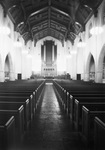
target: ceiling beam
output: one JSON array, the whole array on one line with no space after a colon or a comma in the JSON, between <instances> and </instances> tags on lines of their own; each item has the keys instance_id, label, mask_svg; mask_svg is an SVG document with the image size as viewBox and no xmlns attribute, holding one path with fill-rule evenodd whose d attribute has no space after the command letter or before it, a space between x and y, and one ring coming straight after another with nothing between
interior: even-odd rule
<instances>
[{"instance_id":1,"label":"ceiling beam","mask_svg":"<svg viewBox=\"0 0 105 150\"><path fill-rule=\"evenodd\" d=\"M27 19L28 21L28 18L29 18L41 12L43 12L43 11L48 9L48 7L44 7L46 8L43 8L37 11L35 11L30 14Z\"/></svg>"}]
</instances>

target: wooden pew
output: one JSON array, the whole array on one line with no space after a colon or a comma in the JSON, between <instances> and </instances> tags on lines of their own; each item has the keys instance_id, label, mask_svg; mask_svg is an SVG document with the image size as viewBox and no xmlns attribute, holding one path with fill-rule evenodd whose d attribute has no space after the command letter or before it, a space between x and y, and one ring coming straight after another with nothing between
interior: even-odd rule
<instances>
[{"instance_id":1,"label":"wooden pew","mask_svg":"<svg viewBox=\"0 0 105 150\"><path fill-rule=\"evenodd\" d=\"M81 93L76 93L72 94L73 97L77 99L79 98L77 97L105 97L105 93L97 93L99 92L95 93L94 90L91 94L91 92L89 93L85 92Z\"/></svg>"},{"instance_id":2,"label":"wooden pew","mask_svg":"<svg viewBox=\"0 0 105 150\"><path fill-rule=\"evenodd\" d=\"M94 107L90 105L90 106L87 107L83 106L82 109L82 135L83 139L87 145L88 146L90 147L93 146L94 142L94 118L97 116L105 115L105 104L103 107L101 106Z\"/></svg>"},{"instance_id":3,"label":"wooden pew","mask_svg":"<svg viewBox=\"0 0 105 150\"><path fill-rule=\"evenodd\" d=\"M84 88L84 90L75 91L74 89L74 91L70 91L69 89L66 91L70 92L71 96L72 95L78 94L76 95L81 94L88 94L86 95L91 94L105 94L104 92L104 88L103 90L94 90L94 87L93 90L90 86L88 87L92 90L88 90Z\"/></svg>"},{"instance_id":4,"label":"wooden pew","mask_svg":"<svg viewBox=\"0 0 105 150\"><path fill-rule=\"evenodd\" d=\"M66 111L67 110L68 113L67 106L67 94L68 96L67 92L63 87L53 80L54 89L58 97L58 99L60 103L63 107Z\"/></svg>"},{"instance_id":5,"label":"wooden pew","mask_svg":"<svg viewBox=\"0 0 105 150\"><path fill-rule=\"evenodd\" d=\"M30 90L29 91L30 87L26 90L25 91L26 87L25 89L26 85L24 88L23 83L21 86L21 84L19 85L20 87L20 89L16 85L15 89L13 85L15 84L11 83L13 84L10 90L7 89L7 90L4 89L3 91L3 86L0 90L1 90L0 95L1 96L14 96L14 97L18 96L23 97L27 97L27 99L29 99L30 106L31 116L31 121L34 117L35 112L35 108L37 107L38 100L38 97L41 95L43 87L44 87L45 81L46 80L40 80L34 83L37 83L37 85L34 84L34 88L31 88L34 90ZM29 86L28 82L27 85L26 83L27 87ZM21 87L22 85L23 86L22 89ZM21 91L19 90L21 89Z\"/></svg>"},{"instance_id":6,"label":"wooden pew","mask_svg":"<svg viewBox=\"0 0 105 150\"><path fill-rule=\"evenodd\" d=\"M9 114L14 116L15 118L15 129L16 133L15 131L16 135L16 138L18 142L20 140L21 141L24 135L24 109L23 105L17 104L9 104L3 103L5 104L0 105L0 115L2 115L2 116L6 114L6 115Z\"/></svg>"},{"instance_id":7,"label":"wooden pew","mask_svg":"<svg viewBox=\"0 0 105 150\"><path fill-rule=\"evenodd\" d=\"M9 150L15 147L15 120L14 116L8 114L2 115L0 113L0 150L8 150L9 148Z\"/></svg>"},{"instance_id":8,"label":"wooden pew","mask_svg":"<svg viewBox=\"0 0 105 150\"><path fill-rule=\"evenodd\" d=\"M70 114L70 117L73 121L74 117L73 119L74 115L73 117L74 111L74 105L75 99L80 100L81 99L85 99L83 98L87 99L90 98L94 99L94 97L100 97L98 98L104 99L105 97L105 93L103 94L98 93L94 93L94 90L93 93L87 93L89 94L85 93L83 93L79 94L81 93L77 94L77 93L73 96L74 95L70 95L70 96L67 101L68 101L68 106L67 106L69 110ZM102 97L103 97L104 98L102 98Z\"/></svg>"},{"instance_id":9,"label":"wooden pew","mask_svg":"<svg viewBox=\"0 0 105 150\"><path fill-rule=\"evenodd\" d=\"M54 81L53 80L54 89L57 96L60 104L63 105L63 100L64 94L63 90L64 92L64 88L59 85L59 84Z\"/></svg>"},{"instance_id":10,"label":"wooden pew","mask_svg":"<svg viewBox=\"0 0 105 150\"><path fill-rule=\"evenodd\" d=\"M6 91L4 87L4 92L3 90L3 86L1 89L2 92L0 92L0 97L7 97L5 96L10 97L22 97L26 99L30 99L29 100L30 109L29 107L30 115L30 119L31 117L30 121L31 120L34 118L36 106L37 106L38 101L37 97L41 97L40 96L42 92L41 90L42 90L44 86L45 80L40 80L36 82L34 80L34 82L38 84L36 86L34 83L34 88L37 88L36 91L34 89L33 92L29 90L31 88L27 88L27 91L26 89L25 91L26 87L25 89L26 86L24 88L23 83L21 86L21 84L19 85L21 90L23 91L20 91L18 86L15 87L15 89L13 85L14 85L13 81L11 84L13 84L10 90L7 89ZM28 82L26 85L28 86L29 86ZM7 85L6 83L5 85ZM22 88L20 87L22 86Z\"/></svg>"},{"instance_id":11,"label":"wooden pew","mask_svg":"<svg viewBox=\"0 0 105 150\"><path fill-rule=\"evenodd\" d=\"M31 120L30 119L30 114L31 116L29 109L29 99L26 100L20 97L2 97L4 98L0 98L0 104L1 106L3 102L5 105L5 103L10 105L12 102L12 104L23 105L24 107L24 129L27 130L29 128Z\"/></svg>"},{"instance_id":12,"label":"wooden pew","mask_svg":"<svg viewBox=\"0 0 105 150\"><path fill-rule=\"evenodd\" d=\"M105 150L105 115L102 115L98 117L95 117L94 124L94 129L95 127L94 134L94 150Z\"/></svg>"},{"instance_id":13,"label":"wooden pew","mask_svg":"<svg viewBox=\"0 0 105 150\"><path fill-rule=\"evenodd\" d=\"M0 90L0 91L4 90L5 91L11 91L12 93L12 91L17 89L17 91L24 91L22 90L27 91L33 91L45 80L41 79L43 80L24 80L18 81L20 80L14 81L5 82L1 83Z\"/></svg>"},{"instance_id":14,"label":"wooden pew","mask_svg":"<svg viewBox=\"0 0 105 150\"><path fill-rule=\"evenodd\" d=\"M79 87L74 86L75 88L75 90L71 90L69 89L72 85L69 84L67 87L68 82L67 84L64 80L63 84L58 84L60 83L55 81L57 80L53 81L54 85L54 86L61 97L61 101L63 104L61 105L64 105L66 110L67 110L68 115L70 115L70 118L73 120L74 115L73 117L74 112L73 114L74 106L74 101L76 97L78 100L78 97L103 97L104 99L105 95L105 94L102 89L104 88L105 86L103 87L101 84L101 88L98 88L99 89L101 90L96 90L98 86L99 86L99 84L94 87L94 86L91 88L92 85L88 85L87 83L82 83L83 85L83 89L82 91L79 85L77 86ZM69 92L69 94L65 94L64 93L63 91L67 91L65 93L67 93ZM88 91L87 88L90 88ZM60 85L64 85L63 87ZM64 90L62 90L63 88ZM65 96L63 95L67 95ZM66 97L66 99L64 98ZM84 86L85 85L87 86Z\"/></svg>"},{"instance_id":15,"label":"wooden pew","mask_svg":"<svg viewBox=\"0 0 105 150\"><path fill-rule=\"evenodd\" d=\"M12 89L6 89L2 87L0 90L0 93L11 93L9 94L14 93L26 93L26 96L28 92L28 95L31 95L34 90L35 89L31 90L24 90L24 88L19 87L17 88L13 87L10 88ZM21 89L17 89L19 88L20 88ZM11 84L11 86L12 86L12 85Z\"/></svg>"},{"instance_id":16,"label":"wooden pew","mask_svg":"<svg viewBox=\"0 0 105 150\"><path fill-rule=\"evenodd\" d=\"M36 110L40 102L42 96L45 88L44 89L45 85L45 82L47 81L45 81L41 83L35 91L35 108ZM34 94L34 93L33 92L33 94Z\"/></svg>"},{"instance_id":17,"label":"wooden pew","mask_svg":"<svg viewBox=\"0 0 105 150\"><path fill-rule=\"evenodd\" d=\"M104 102L105 98L103 97L77 97L79 98L75 100L75 99L72 95L70 98L70 106L71 112L70 113L70 117L72 120L73 122L75 114L77 114L76 111L78 111L79 103L82 102Z\"/></svg>"},{"instance_id":18,"label":"wooden pew","mask_svg":"<svg viewBox=\"0 0 105 150\"><path fill-rule=\"evenodd\" d=\"M0 92L0 96L18 96L16 95L20 96L24 96L25 98L25 96L30 97L30 95L33 93L29 93L25 91L23 92L16 91L18 92L15 91L11 92L7 92L3 91L5 92Z\"/></svg>"},{"instance_id":19,"label":"wooden pew","mask_svg":"<svg viewBox=\"0 0 105 150\"><path fill-rule=\"evenodd\" d=\"M24 96L20 96L16 95L18 96L0 96L0 101L4 101L13 102L23 102L28 103L26 104L28 105L24 104L28 107L24 107L28 109L27 113L28 117L28 122L30 119L30 122L33 118L34 113L33 115L34 111L34 106L32 101L33 101L32 97L30 96L31 97Z\"/></svg>"},{"instance_id":20,"label":"wooden pew","mask_svg":"<svg viewBox=\"0 0 105 150\"><path fill-rule=\"evenodd\" d=\"M102 106L103 109L103 106L105 110L105 101L99 102L95 102L95 100L93 101L86 102L88 101L84 102L86 101L82 102L77 101L79 100L75 100L74 116L74 121L73 119L74 127L77 131L81 131L82 129L82 107L83 105L87 107L91 106L93 109L98 106L102 107L100 106Z\"/></svg>"},{"instance_id":21,"label":"wooden pew","mask_svg":"<svg viewBox=\"0 0 105 150\"><path fill-rule=\"evenodd\" d=\"M104 84L94 83L95 84L92 83L80 81L79 82L77 81L73 81L63 80L59 81L55 80L53 81L58 84L63 87L63 88L69 92L70 92L71 96L72 95L77 93L78 94L82 93L81 94L85 93L90 94L88 93L93 93L93 91L96 93L102 93L100 94L104 93L105 87L105 85Z\"/></svg>"}]
</instances>

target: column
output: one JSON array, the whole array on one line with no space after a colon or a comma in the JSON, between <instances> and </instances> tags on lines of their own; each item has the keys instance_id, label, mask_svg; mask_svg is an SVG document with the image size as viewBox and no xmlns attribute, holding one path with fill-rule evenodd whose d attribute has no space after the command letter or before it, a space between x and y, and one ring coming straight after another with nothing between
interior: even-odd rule
<instances>
[{"instance_id":1,"label":"column","mask_svg":"<svg viewBox=\"0 0 105 150\"><path fill-rule=\"evenodd\" d=\"M44 60L46 63L46 45L44 45Z\"/></svg>"},{"instance_id":2,"label":"column","mask_svg":"<svg viewBox=\"0 0 105 150\"><path fill-rule=\"evenodd\" d=\"M14 72L10 72L9 77L10 75L10 81L14 81L15 80L15 76Z\"/></svg>"},{"instance_id":3,"label":"column","mask_svg":"<svg viewBox=\"0 0 105 150\"><path fill-rule=\"evenodd\" d=\"M54 45L52 45L52 63L54 60Z\"/></svg>"},{"instance_id":4,"label":"column","mask_svg":"<svg viewBox=\"0 0 105 150\"><path fill-rule=\"evenodd\" d=\"M97 73L96 71L95 78L95 82L98 83L102 83L103 81L102 77L103 79L102 75L102 71L98 71Z\"/></svg>"},{"instance_id":5,"label":"column","mask_svg":"<svg viewBox=\"0 0 105 150\"><path fill-rule=\"evenodd\" d=\"M85 76L84 81L89 81L89 73L85 73Z\"/></svg>"},{"instance_id":6,"label":"column","mask_svg":"<svg viewBox=\"0 0 105 150\"><path fill-rule=\"evenodd\" d=\"M57 45L54 45L54 61L58 60L57 59Z\"/></svg>"},{"instance_id":7,"label":"column","mask_svg":"<svg viewBox=\"0 0 105 150\"><path fill-rule=\"evenodd\" d=\"M4 77L4 72L2 71L0 71L0 82L4 82L5 78Z\"/></svg>"},{"instance_id":8,"label":"column","mask_svg":"<svg viewBox=\"0 0 105 150\"><path fill-rule=\"evenodd\" d=\"M43 63L44 60L44 45L41 45L41 59Z\"/></svg>"}]
</instances>

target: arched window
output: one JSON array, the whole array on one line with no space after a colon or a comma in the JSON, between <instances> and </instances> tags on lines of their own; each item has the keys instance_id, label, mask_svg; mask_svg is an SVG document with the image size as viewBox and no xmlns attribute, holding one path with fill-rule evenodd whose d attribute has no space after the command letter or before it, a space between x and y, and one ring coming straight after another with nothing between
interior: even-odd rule
<instances>
[{"instance_id":1,"label":"arched window","mask_svg":"<svg viewBox=\"0 0 105 150\"><path fill-rule=\"evenodd\" d=\"M88 36L89 38L93 35L90 33L90 31L92 27L92 23L90 23L89 28L89 32Z\"/></svg>"},{"instance_id":2,"label":"arched window","mask_svg":"<svg viewBox=\"0 0 105 150\"><path fill-rule=\"evenodd\" d=\"M91 56L89 69L89 75L90 81L94 81L95 79L95 64L94 59L92 54Z\"/></svg>"},{"instance_id":3,"label":"arched window","mask_svg":"<svg viewBox=\"0 0 105 150\"><path fill-rule=\"evenodd\" d=\"M8 23L8 28L11 30L11 25L12 24ZM10 32L8 36L11 38L11 31Z\"/></svg>"}]
</instances>

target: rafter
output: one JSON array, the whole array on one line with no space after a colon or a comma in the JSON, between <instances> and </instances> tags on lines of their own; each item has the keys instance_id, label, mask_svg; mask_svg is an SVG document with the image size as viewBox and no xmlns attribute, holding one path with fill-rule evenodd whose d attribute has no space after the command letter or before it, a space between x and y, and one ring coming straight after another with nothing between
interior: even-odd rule
<instances>
[{"instance_id":1,"label":"rafter","mask_svg":"<svg viewBox=\"0 0 105 150\"><path fill-rule=\"evenodd\" d=\"M37 34L40 39L40 36L44 37L45 35L48 36L48 35L57 37L58 39L63 41L68 38L72 43L74 39L75 41L75 36L73 35L76 35L83 30L86 23L94 12L96 12L99 5L101 4L102 0L0 0L0 4L3 6L5 14L7 13L14 24L16 30L22 35L28 32L27 36L24 39L28 40L28 38L33 37ZM78 23L78 24L75 23L79 22Z\"/></svg>"}]
</instances>

